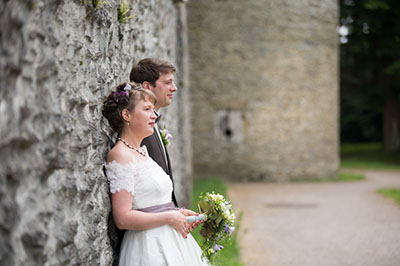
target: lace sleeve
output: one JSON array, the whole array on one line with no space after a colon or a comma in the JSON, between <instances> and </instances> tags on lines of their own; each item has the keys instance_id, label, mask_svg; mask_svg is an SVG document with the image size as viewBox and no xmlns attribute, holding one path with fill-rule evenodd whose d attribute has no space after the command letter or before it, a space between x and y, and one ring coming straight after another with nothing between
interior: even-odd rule
<instances>
[{"instance_id":1,"label":"lace sleeve","mask_svg":"<svg viewBox=\"0 0 400 266\"><path fill-rule=\"evenodd\" d=\"M108 180L110 184L110 192L113 194L120 191L124 189L134 195L134 179L135 174L130 164L124 165L119 164L115 161L112 162L106 165L106 173Z\"/></svg>"}]
</instances>

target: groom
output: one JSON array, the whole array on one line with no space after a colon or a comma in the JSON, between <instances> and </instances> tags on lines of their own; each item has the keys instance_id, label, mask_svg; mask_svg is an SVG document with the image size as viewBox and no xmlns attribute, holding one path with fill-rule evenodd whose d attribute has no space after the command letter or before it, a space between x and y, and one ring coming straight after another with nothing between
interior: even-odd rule
<instances>
[{"instance_id":1,"label":"groom","mask_svg":"<svg viewBox=\"0 0 400 266\"><path fill-rule=\"evenodd\" d=\"M174 76L176 69L173 65L166 61L154 58L145 58L134 64L130 74L130 81L133 82L142 84L143 88L152 91L155 95L157 99L157 102L155 106L155 112L158 117L159 115L159 109L170 105L174 94L177 90L174 81ZM144 139L141 145L145 145L151 158L160 165L163 169L170 177L173 184L173 179L169 155L161 137L158 125L156 124L152 135ZM172 191L172 200L176 207L178 206L175 196L174 191Z\"/></svg>"}]
</instances>

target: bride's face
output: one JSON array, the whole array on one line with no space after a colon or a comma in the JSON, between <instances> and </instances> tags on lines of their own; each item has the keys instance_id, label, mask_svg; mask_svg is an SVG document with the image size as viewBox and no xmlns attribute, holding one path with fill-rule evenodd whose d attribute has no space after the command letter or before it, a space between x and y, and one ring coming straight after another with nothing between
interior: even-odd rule
<instances>
[{"instance_id":1,"label":"bride's face","mask_svg":"<svg viewBox=\"0 0 400 266\"><path fill-rule=\"evenodd\" d=\"M153 103L147 100L140 100L137 104L134 109L130 120L131 126L134 130L145 137L149 136L153 134L153 130L155 123L156 116L154 112L154 107Z\"/></svg>"}]
</instances>

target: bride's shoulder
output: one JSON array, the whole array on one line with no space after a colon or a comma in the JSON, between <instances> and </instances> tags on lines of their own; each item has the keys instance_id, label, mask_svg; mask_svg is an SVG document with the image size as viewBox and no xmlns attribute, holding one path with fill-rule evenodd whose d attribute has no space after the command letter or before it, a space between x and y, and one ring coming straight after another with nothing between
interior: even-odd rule
<instances>
[{"instance_id":1,"label":"bride's shoulder","mask_svg":"<svg viewBox=\"0 0 400 266\"><path fill-rule=\"evenodd\" d=\"M122 166L127 165L134 165L141 161L141 157L135 156L136 154L131 152L130 150L126 149L123 146L117 145L108 153L107 158L106 165L108 166L113 164L114 165L118 165Z\"/></svg>"}]
</instances>

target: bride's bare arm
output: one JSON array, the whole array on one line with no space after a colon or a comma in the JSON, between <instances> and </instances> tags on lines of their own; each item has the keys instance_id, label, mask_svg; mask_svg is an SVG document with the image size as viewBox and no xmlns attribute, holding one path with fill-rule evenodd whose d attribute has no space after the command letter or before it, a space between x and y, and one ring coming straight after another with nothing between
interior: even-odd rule
<instances>
[{"instance_id":1,"label":"bride's bare arm","mask_svg":"<svg viewBox=\"0 0 400 266\"><path fill-rule=\"evenodd\" d=\"M111 195L113 215L116 226L120 229L135 230L146 230L165 225L170 225L180 233L186 238L188 233L188 224L186 220L185 215L178 211L170 211L158 213L145 213L140 211L132 210L132 201L133 197L131 193L129 193L125 189Z\"/></svg>"}]
</instances>

